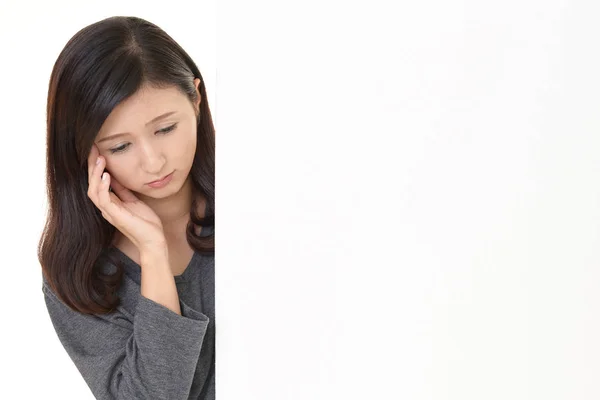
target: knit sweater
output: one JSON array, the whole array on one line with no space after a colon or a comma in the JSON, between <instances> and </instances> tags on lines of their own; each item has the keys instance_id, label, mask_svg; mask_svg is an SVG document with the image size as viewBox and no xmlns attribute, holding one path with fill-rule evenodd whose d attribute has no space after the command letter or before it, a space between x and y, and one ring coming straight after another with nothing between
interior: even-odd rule
<instances>
[{"instance_id":1,"label":"knit sweater","mask_svg":"<svg viewBox=\"0 0 600 400\"><path fill-rule=\"evenodd\" d=\"M182 274L174 277L180 301L181 315L140 294L141 267L116 247L105 250L124 263L123 282L119 289L120 305L110 314L86 315L70 309L57 297L43 276L42 289L50 318L60 341L95 397L102 400L123 399L153 399L183 400L192 399L215 400L215 340L214 255L205 255L195 252L189 264ZM107 272L115 270L115 266L107 258L102 267Z\"/></svg>"}]
</instances>

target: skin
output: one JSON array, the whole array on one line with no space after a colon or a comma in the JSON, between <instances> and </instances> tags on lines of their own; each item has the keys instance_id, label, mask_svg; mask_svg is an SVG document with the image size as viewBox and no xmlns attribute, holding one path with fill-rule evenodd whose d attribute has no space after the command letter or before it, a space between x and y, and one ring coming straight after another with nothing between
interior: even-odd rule
<instances>
[{"instance_id":1,"label":"skin","mask_svg":"<svg viewBox=\"0 0 600 400\"><path fill-rule=\"evenodd\" d=\"M168 251L170 264L174 275L179 275L188 264L194 252L187 242L185 232L192 200L192 184L189 176L196 149L196 116L199 112L200 96L198 88L200 81L197 77L194 81L199 100L194 104L176 88L158 89L146 86L121 103L111 112L98 133L88 160L88 169L90 176L90 187L88 194L107 220L117 228L113 244L140 265L140 252L165 241ZM152 188L147 184L172 172L173 176L169 184L161 188ZM171 110L176 113L146 125L149 121ZM108 172L107 180L102 182L101 175L104 170ZM199 207L202 212L205 204L202 198ZM159 130L169 129L176 122L175 128L168 132ZM108 190L109 186L114 190L111 194ZM123 136L112 136L122 132Z\"/></svg>"}]
</instances>

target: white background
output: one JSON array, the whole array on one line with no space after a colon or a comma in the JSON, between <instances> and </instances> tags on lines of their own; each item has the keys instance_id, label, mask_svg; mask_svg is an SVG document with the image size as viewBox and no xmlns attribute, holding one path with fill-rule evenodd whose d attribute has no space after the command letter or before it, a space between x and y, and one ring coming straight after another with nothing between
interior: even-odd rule
<instances>
[{"instance_id":1,"label":"white background","mask_svg":"<svg viewBox=\"0 0 600 400\"><path fill-rule=\"evenodd\" d=\"M330 1L270 2L224 0L217 2L103 2L0 3L2 188L1 231L3 247L2 398L92 399L89 390L57 340L43 304L40 267L34 251L44 219L45 104L51 65L68 39L81 27L111 15L136 15L157 23L189 51L204 75L217 128L217 399L479 399L600 399L600 269L600 154L599 8L591 1L506 1L334 2Z\"/></svg>"}]
</instances>

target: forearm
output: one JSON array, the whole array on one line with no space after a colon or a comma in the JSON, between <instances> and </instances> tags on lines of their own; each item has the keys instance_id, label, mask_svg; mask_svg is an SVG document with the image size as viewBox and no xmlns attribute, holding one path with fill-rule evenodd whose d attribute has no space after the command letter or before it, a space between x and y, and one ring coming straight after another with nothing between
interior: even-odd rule
<instances>
[{"instance_id":1,"label":"forearm","mask_svg":"<svg viewBox=\"0 0 600 400\"><path fill-rule=\"evenodd\" d=\"M169 263L168 248L166 246L155 246L151 248L140 250L141 270L141 295L166 307L181 316L181 314L179 298L174 278Z\"/></svg>"},{"instance_id":2,"label":"forearm","mask_svg":"<svg viewBox=\"0 0 600 400\"><path fill-rule=\"evenodd\" d=\"M189 400L204 339L209 323L207 316L191 308L184 302L180 302L181 314L177 314L166 307L141 295L135 307L135 314L131 315L129 307L120 308L100 318L75 311L60 301L45 282L43 288L45 301L53 324L63 345L97 399L111 400L152 399ZM136 299L128 294L139 294L141 288L133 280L125 279L122 288L124 290L122 300L127 303Z\"/></svg>"}]
</instances>

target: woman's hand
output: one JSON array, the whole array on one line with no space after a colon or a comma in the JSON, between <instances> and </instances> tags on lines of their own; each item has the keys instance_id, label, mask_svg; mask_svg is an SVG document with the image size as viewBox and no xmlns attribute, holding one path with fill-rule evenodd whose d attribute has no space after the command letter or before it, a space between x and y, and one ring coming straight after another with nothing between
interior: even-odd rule
<instances>
[{"instance_id":1,"label":"woman's hand","mask_svg":"<svg viewBox=\"0 0 600 400\"><path fill-rule=\"evenodd\" d=\"M140 200L130 191L113 178L106 171L104 181L101 176L105 166L105 159L99 153L98 147L94 143L88 159L88 177L89 185L87 195L102 213L102 216L128 238L141 251L145 249L151 249L158 245L166 244L162 222L153 210ZM108 192L111 185L113 192ZM99 163L95 164L98 158Z\"/></svg>"}]
</instances>

